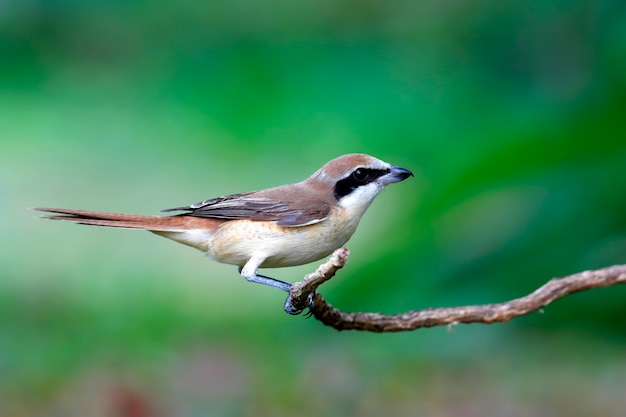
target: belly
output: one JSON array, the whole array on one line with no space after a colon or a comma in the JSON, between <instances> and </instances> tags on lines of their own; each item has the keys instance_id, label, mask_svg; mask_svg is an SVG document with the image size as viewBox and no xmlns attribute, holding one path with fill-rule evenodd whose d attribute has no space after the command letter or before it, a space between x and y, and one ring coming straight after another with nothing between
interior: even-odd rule
<instances>
[{"instance_id":1,"label":"belly","mask_svg":"<svg viewBox=\"0 0 626 417\"><path fill-rule=\"evenodd\" d=\"M354 232L357 226L349 223L333 224L328 219L319 223L307 226L297 227L285 227L279 226L274 223L243 220L226 222L219 227L208 244L207 254L218 262L242 266L253 256L264 258L261 268L271 268L301 265L319 260L327 256L347 242Z\"/></svg>"}]
</instances>

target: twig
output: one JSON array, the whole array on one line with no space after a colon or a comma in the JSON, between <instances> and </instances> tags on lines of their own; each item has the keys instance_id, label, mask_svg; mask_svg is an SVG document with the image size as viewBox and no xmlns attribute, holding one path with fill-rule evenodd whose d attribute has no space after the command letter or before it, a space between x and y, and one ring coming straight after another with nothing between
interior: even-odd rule
<instances>
[{"instance_id":1,"label":"twig","mask_svg":"<svg viewBox=\"0 0 626 417\"><path fill-rule=\"evenodd\" d=\"M322 295L314 292L320 285L330 279L346 263L349 252L343 248L337 250L328 261L319 267L314 273L307 275L303 281L295 283L290 292L290 298L293 305L303 307L307 305L310 294L315 293L310 313L319 321L338 330L356 330L376 332L394 332L415 330L420 328L465 323L481 323L488 324L508 321L513 318L529 314L540 309L557 299L576 292L626 283L626 265L618 265L596 270L582 272L561 278L552 279L529 295L503 303L468 306L424 309L393 315L386 315L378 313L345 313L327 303Z\"/></svg>"},{"instance_id":2,"label":"twig","mask_svg":"<svg viewBox=\"0 0 626 417\"><path fill-rule=\"evenodd\" d=\"M342 268L348 260L349 252L348 248L341 248L336 250L326 262L318 267L316 271L305 276L303 280L293 284L289 292L289 296L286 302L294 311L301 311L309 307L310 302L309 299L310 295L315 293L316 289L322 284L330 279L335 275L336 271Z\"/></svg>"}]
</instances>

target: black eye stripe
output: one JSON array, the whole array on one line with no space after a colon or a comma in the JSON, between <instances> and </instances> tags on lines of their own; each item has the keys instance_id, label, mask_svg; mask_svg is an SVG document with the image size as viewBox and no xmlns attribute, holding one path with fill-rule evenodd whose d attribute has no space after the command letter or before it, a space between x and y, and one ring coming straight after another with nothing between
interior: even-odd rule
<instances>
[{"instance_id":1,"label":"black eye stripe","mask_svg":"<svg viewBox=\"0 0 626 417\"><path fill-rule=\"evenodd\" d=\"M370 183L391 171L387 169L357 168L347 177L337 182L334 189L334 193L336 200L340 200L343 197L349 194L357 188Z\"/></svg>"}]
</instances>

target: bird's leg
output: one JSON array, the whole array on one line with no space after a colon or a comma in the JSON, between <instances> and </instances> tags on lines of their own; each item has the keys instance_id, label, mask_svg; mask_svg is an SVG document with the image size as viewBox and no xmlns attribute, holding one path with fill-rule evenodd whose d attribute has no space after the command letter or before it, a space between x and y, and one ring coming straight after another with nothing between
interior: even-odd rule
<instances>
[{"instance_id":1,"label":"bird's leg","mask_svg":"<svg viewBox=\"0 0 626 417\"><path fill-rule=\"evenodd\" d=\"M264 258L257 258L253 257L242 267L239 268L239 272L247 281L261 284L280 289L288 293L289 293L292 286L292 284L269 277L258 274L257 270L264 260ZM292 304L291 299L291 293L289 294L284 304L284 309L288 314L295 315L302 313L303 309L295 309ZM309 294L308 306L312 307L314 293Z\"/></svg>"},{"instance_id":2,"label":"bird's leg","mask_svg":"<svg viewBox=\"0 0 626 417\"><path fill-rule=\"evenodd\" d=\"M291 284L269 277L257 274L257 270L260 265L264 260L264 258L257 258L253 257L242 267L239 268L239 272L247 281L261 284L276 288L287 292L291 289Z\"/></svg>"},{"instance_id":3,"label":"bird's leg","mask_svg":"<svg viewBox=\"0 0 626 417\"><path fill-rule=\"evenodd\" d=\"M247 281L261 284L276 288L284 291L288 293L290 289L292 284L282 281L269 277L257 274L250 276L244 276Z\"/></svg>"},{"instance_id":4,"label":"bird's leg","mask_svg":"<svg viewBox=\"0 0 626 417\"><path fill-rule=\"evenodd\" d=\"M247 281L265 285L279 289L289 293L291 288L292 284L269 277L257 274L249 277L245 277ZM304 309L296 309L292 306L291 299L291 295L288 295L285 301L284 306L284 311L291 315L298 315L302 313ZM309 306L312 306L314 293L309 294Z\"/></svg>"},{"instance_id":5,"label":"bird's leg","mask_svg":"<svg viewBox=\"0 0 626 417\"><path fill-rule=\"evenodd\" d=\"M292 284L269 277L257 274L250 276L244 276L247 281L269 286L282 290L289 293L291 288ZM302 313L304 309L296 309L292 306L291 297L289 294L285 301L284 305L284 309L288 314L293 315L298 315ZM313 305L313 301L314 293L310 293L308 297L308 304L307 308L311 308Z\"/></svg>"}]
</instances>

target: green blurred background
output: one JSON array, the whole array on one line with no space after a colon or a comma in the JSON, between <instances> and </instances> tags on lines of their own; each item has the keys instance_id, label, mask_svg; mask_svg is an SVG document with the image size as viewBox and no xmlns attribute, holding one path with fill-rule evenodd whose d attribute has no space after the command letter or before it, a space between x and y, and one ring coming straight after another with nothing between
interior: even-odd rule
<instances>
[{"instance_id":1,"label":"green blurred background","mask_svg":"<svg viewBox=\"0 0 626 417\"><path fill-rule=\"evenodd\" d=\"M626 288L616 287L572 295L537 313L506 324L425 329L403 334L339 333L314 321L282 313L282 293L244 282L234 267L216 264L191 249L142 232L90 228L42 221L27 207L64 207L147 214L225 194L302 180L329 159L347 152L364 152L415 171L415 178L389 188L374 202L348 246L353 251L348 266L321 291L331 303L345 311L400 312L418 308L498 302L526 294L552 277L626 262L626 4L622 1L298 1L141 1L11 0L0 3L0 416L8 416L442 416L622 416L626 407ZM316 266L265 271L278 278L295 281Z\"/></svg>"}]
</instances>

